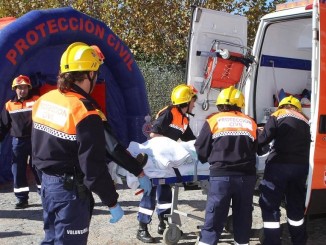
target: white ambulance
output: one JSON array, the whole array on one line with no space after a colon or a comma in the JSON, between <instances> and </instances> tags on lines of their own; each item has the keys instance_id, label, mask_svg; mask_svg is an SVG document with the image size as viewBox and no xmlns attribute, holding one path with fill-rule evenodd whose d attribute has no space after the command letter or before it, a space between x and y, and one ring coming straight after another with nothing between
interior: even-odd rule
<instances>
[{"instance_id":1,"label":"white ambulance","mask_svg":"<svg viewBox=\"0 0 326 245\"><path fill-rule=\"evenodd\" d=\"M304 113L310 118L312 138L310 154L310 168L308 182L306 205L306 214L313 214L326 213L326 72L326 53L325 49L326 39L326 12L326 0L321 0L293 2L278 5L276 11L265 16L261 19L252 50L247 45L247 19L244 17L197 7L194 8L189 42L187 70L187 84L194 86L198 91L198 99L194 111L195 116L191 120L191 126L195 134L198 134L207 116L217 111L215 103L218 94L223 88L233 85L245 94L245 113L254 118L259 125L265 123L271 112L275 110L281 96L292 94L301 98ZM265 160L263 156L258 162L258 171L263 171Z\"/></svg>"}]
</instances>

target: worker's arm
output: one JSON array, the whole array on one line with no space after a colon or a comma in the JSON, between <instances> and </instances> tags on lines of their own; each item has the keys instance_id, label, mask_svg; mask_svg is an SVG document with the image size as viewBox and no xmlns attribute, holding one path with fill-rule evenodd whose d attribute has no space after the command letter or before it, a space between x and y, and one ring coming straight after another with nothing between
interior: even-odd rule
<instances>
[{"instance_id":1,"label":"worker's arm","mask_svg":"<svg viewBox=\"0 0 326 245\"><path fill-rule=\"evenodd\" d=\"M119 142L113 134L110 125L104 120L104 127L106 146L106 151L109 156L116 163L120 166L124 168L131 173L138 177L140 188L144 190L144 195L149 195L152 189L151 182L144 172L140 164L137 159L132 156Z\"/></svg>"},{"instance_id":2,"label":"worker's arm","mask_svg":"<svg viewBox=\"0 0 326 245\"><path fill-rule=\"evenodd\" d=\"M193 132L189 125L188 125L186 130L185 131L181 136L180 139L183 141L188 141L195 140L196 138L196 137Z\"/></svg>"},{"instance_id":3,"label":"worker's arm","mask_svg":"<svg viewBox=\"0 0 326 245\"><path fill-rule=\"evenodd\" d=\"M11 119L9 113L6 109L6 107L4 107L1 113L0 118L0 142L3 141L6 135L9 131L11 127Z\"/></svg>"},{"instance_id":4,"label":"worker's arm","mask_svg":"<svg viewBox=\"0 0 326 245\"><path fill-rule=\"evenodd\" d=\"M156 137L165 136L166 134L166 129L168 129L173 119L173 116L171 112L170 113L170 108L166 108L166 109L161 111L159 115L152 123L152 127L150 135L151 138Z\"/></svg>"},{"instance_id":5,"label":"worker's arm","mask_svg":"<svg viewBox=\"0 0 326 245\"><path fill-rule=\"evenodd\" d=\"M118 194L111 176L107 170L106 159L105 155L103 129L101 119L95 115L90 115L78 123L76 130L76 135L78 147L78 160L80 169L84 175L83 183L88 189L98 195L103 203L109 207L112 207L116 205L118 200Z\"/></svg>"},{"instance_id":6,"label":"worker's arm","mask_svg":"<svg viewBox=\"0 0 326 245\"><path fill-rule=\"evenodd\" d=\"M198 159L201 163L205 163L207 162L212 150L212 135L211 130L209 125L206 121L203 126L194 144L198 158Z\"/></svg>"},{"instance_id":7,"label":"worker's arm","mask_svg":"<svg viewBox=\"0 0 326 245\"><path fill-rule=\"evenodd\" d=\"M106 147L106 151L109 156L115 162L120 166L124 168L131 173L138 177L142 172L143 170L138 161L127 151L125 147L120 144L120 143L114 135L110 126L107 122L108 121L103 121L105 134Z\"/></svg>"},{"instance_id":8,"label":"worker's arm","mask_svg":"<svg viewBox=\"0 0 326 245\"><path fill-rule=\"evenodd\" d=\"M260 155L266 154L269 150L270 146L269 145L270 143L275 137L277 129L277 119L275 116L271 116L265 125L262 131L260 128L258 131L258 145L257 154Z\"/></svg>"}]
</instances>

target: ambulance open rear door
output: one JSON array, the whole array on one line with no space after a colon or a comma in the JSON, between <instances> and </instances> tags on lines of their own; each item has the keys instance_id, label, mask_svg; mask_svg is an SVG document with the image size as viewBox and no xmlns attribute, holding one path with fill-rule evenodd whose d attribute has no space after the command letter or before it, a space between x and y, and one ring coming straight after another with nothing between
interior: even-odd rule
<instances>
[{"instance_id":1,"label":"ambulance open rear door","mask_svg":"<svg viewBox=\"0 0 326 245\"><path fill-rule=\"evenodd\" d=\"M313 49L312 60L313 58L312 67L312 94L311 107L312 111L311 126L312 138L310 154L310 166L308 180L306 203L306 215L326 213L326 152L325 154L326 146L326 35L326 5L325 1L321 1L315 0L313 6Z\"/></svg>"},{"instance_id":2,"label":"ambulance open rear door","mask_svg":"<svg viewBox=\"0 0 326 245\"><path fill-rule=\"evenodd\" d=\"M227 13L198 7L193 8L191 27L189 38L188 51L186 80L188 85L194 86L198 92L198 97L193 112L195 115L190 121L190 125L195 135L198 135L201 128L207 116L217 111L215 104L217 96L222 89L231 85L238 87L238 83L245 69L245 64L240 61L248 62L244 59L248 52L247 43L247 18L242 16Z\"/></svg>"}]
</instances>

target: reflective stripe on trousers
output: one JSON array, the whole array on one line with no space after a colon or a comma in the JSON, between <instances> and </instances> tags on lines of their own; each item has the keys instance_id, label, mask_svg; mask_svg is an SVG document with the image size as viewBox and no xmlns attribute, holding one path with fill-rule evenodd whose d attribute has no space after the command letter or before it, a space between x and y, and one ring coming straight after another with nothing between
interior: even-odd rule
<instances>
[{"instance_id":1,"label":"reflective stripe on trousers","mask_svg":"<svg viewBox=\"0 0 326 245\"><path fill-rule=\"evenodd\" d=\"M280 205L285 196L288 221L289 232L291 236L292 243L297 245L304 244L307 238L304 217L304 206L306 190L305 187L308 170L308 165L298 164L284 164L270 163L265 166L264 178L261 182L260 189L261 194L259 199L259 203L262 211L262 216L264 224L264 235L265 239L264 244L268 245L271 244L281 244L280 213Z\"/></svg>"},{"instance_id":2,"label":"reflective stripe on trousers","mask_svg":"<svg viewBox=\"0 0 326 245\"><path fill-rule=\"evenodd\" d=\"M30 166L35 179L37 185L40 187L41 183L35 169L32 165L31 157L31 139L27 137L25 138L20 138L12 137L12 153L13 151L12 160L12 164L11 168L13 176L14 184L14 193L18 200L27 200L30 191L28 183L26 174L28 165ZM29 164L27 163L29 159Z\"/></svg>"},{"instance_id":3,"label":"reflective stripe on trousers","mask_svg":"<svg viewBox=\"0 0 326 245\"><path fill-rule=\"evenodd\" d=\"M196 245L209 245L209 244L198 241L200 242L196 243ZM248 243L241 244L236 242L234 242L234 245L248 245Z\"/></svg>"},{"instance_id":4,"label":"reflective stripe on trousers","mask_svg":"<svg viewBox=\"0 0 326 245\"><path fill-rule=\"evenodd\" d=\"M152 219L152 215L155 209L155 207L157 207L157 214L160 216L164 217L165 214L170 214L171 211L172 193L170 185L159 185L157 186L153 186L153 187L149 196L145 195L143 195L139 205L138 220L139 221L143 223L148 224L150 223ZM156 206L156 201L157 201L157 205Z\"/></svg>"}]
</instances>

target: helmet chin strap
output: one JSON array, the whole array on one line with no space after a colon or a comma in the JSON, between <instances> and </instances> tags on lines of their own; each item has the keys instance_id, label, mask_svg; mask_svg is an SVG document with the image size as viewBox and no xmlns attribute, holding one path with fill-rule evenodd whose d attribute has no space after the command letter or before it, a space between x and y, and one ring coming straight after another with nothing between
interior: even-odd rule
<instances>
[{"instance_id":1,"label":"helmet chin strap","mask_svg":"<svg viewBox=\"0 0 326 245\"><path fill-rule=\"evenodd\" d=\"M190 112L189 113L189 109L190 103L188 103L187 109L186 113L191 116L192 116L196 115L194 114Z\"/></svg>"}]
</instances>

